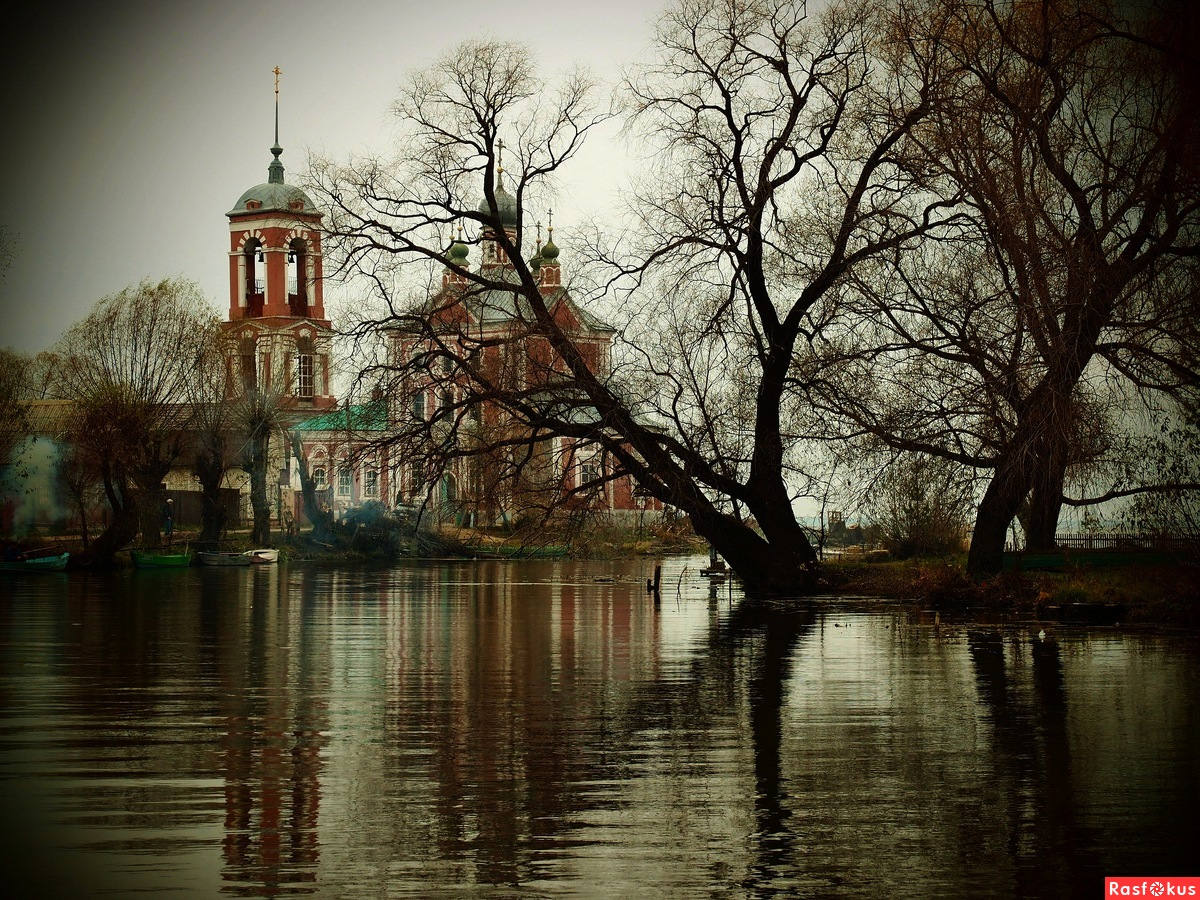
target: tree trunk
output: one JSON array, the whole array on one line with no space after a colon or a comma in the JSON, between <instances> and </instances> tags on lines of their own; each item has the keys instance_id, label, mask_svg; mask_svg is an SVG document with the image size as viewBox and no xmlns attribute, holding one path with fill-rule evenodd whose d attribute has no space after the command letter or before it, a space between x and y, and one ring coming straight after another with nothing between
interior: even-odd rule
<instances>
[{"instance_id":1,"label":"tree trunk","mask_svg":"<svg viewBox=\"0 0 1200 900\"><path fill-rule=\"evenodd\" d=\"M1039 467L1029 499L1029 506L1026 519L1022 524L1026 531L1026 550L1039 552L1050 552L1057 549L1056 538L1058 521L1061 511L1066 466L1065 459L1051 459Z\"/></svg>"},{"instance_id":2,"label":"tree trunk","mask_svg":"<svg viewBox=\"0 0 1200 900\"><path fill-rule=\"evenodd\" d=\"M211 544L218 542L225 527L225 510L221 500L220 489L225 469L223 461L218 455L208 450L203 450L196 458L194 470L201 485L202 517L202 527L199 540Z\"/></svg>"},{"instance_id":3,"label":"tree trunk","mask_svg":"<svg viewBox=\"0 0 1200 900\"><path fill-rule=\"evenodd\" d=\"M697 533L708 540L716 549L742 581L747 594L762 596L795 595L811 592L816 585L817 565L816 556L803 530L793 522L792 528L775 528L764 537L732 516L722 515L707 516L691 512L689 516Z\"/></svg>"},{"instance_id":4,"label":"tree trunk","mask_svg":"<svg viewBox=\"0 0 1200 900\"><path fill-rule=\"evenodd\" d=\"M291 438L292 452L297 462L305 515L312 524L311 538L316 541L328 542L332 536L333 528L333 515L331 510L322 507L316 495L316 488L312 481L307 461L298 435L292 433Z\"/></svg>"},{"instance_id":5,"label":"tree trunk","mask_svg":"<svg viewBox=\"0 0 1200 900\"><path fill-rule=\"evenodd\" d=\"M992 476L978 509L967 560L967 572L974 577L984 577L998 573L1002 569L1004 544L1008 528L1029 491L1032 478L1029 463L1025 462L1029 456L1020 452L1019 447L1003 458Z\"/></svg>"},{"instance_id":6,"label":"tree trunk","mask_svg":"<svg viewBox=\"0 0 1200 900\"><path fill-rule=\"evenodd\" d=\"M162 481L167 472L167 468L157 466L146 471L135 473L134 478L137 487L138 499L137 506L143 547L159 546L162 541L161 529L166 503L166 494Z\"/></svg>"},{"instance_id":7,"label":"tree trunk","mask_svg":"<svg viewBox=\"0 0 1200 900\"><path fill-rule=\"evenodd\" d=\"M84 497L77 497L77 505L79 514L80 530L80 535L83 548L86 551L89 547L89 531L87 517L86 503Z\"/></svg>"},{"instance_id":8,"label":"tree trunk","mask_svg":"<svg viewBox=\"0 0 1200 900\"><path fill-rule=\"evenodd\" d=\"M106 474L103 479L105 492L113 513L113 518L104 531L93 540L84 558L91 564L102 566L110 565L115 553L132 542L138 533L138 511L136 494L127 487L114 482L115 481Z\"/></svg>"},{"instance_id":9,"label":"tree trunk","mask_svg":"<svg viewBox=\"0 0 1200 900\"><path fill-rule=\"evenodd\" d=\"M267 471L270 430L264 426L260 426L253 434L250 441L251 455L250 462L251 502L253 513L252 542L259 546L268 546L270 542L270 505L267 493Z\"/></svg>"}]
</instances>

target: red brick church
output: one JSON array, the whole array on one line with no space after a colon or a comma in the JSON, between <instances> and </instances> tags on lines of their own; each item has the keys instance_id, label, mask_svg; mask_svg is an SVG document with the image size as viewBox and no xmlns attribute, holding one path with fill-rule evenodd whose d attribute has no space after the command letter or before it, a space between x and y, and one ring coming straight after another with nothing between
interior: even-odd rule
<instances>
[{"instance_id":1,"label":"red brick church","mask_svg":"<svg viewBox=\"0 0 1200 900\"><path fill-rule=\"evenodd\" d=\"M476 467L463 459L431 480L389 453L387 438L397 429L399 415L423 415L445 400L445 388L415 382L363 404L338 404L334 395L334 331L323 307L321 213L301 188L285 183L276 115L276 137L266 182L247 189L229 212L229 310L225 323L227 380L231 394L252 389L272 393L287 411L291 429L297 433L322 500L339 515L364 501L377 500L388 506L424 507L442 520L491 524L520 518L521 492L505 489L498 509L494 484L485 493ZM517 356L521 379L540 378L554 366L544 338L513 338L522 316L515 293L496 291L484 296L465 290L467 280L452 268L467 268L470 250L461 240L451 247L440 290L429 301L429 309L452 315L484 335L505 338L509 356ZM618 519L661 515L660 501L640 496L627 476L612 480L602 477L609 463L596 448L571 439L552 439L545 449L554 480L567 493L585 479L604 484L588 501L591 506ZM540 287L560 324L570 333L595 371L608 371L613 330L576 304L566 289L552 226L549 240L539 248L533 260ZM272 441L272 471L278 467L277 502L282 515L303 519L298 472L282 437ZM503 278L514 269L491 232L480 234L481 268L491 278ZM516 204L501 186L502 222L515 241ZM388 336L393 354L412 352L411 340L399 331ZM478 415L495 420L500 411L486 408Z\"/></svg>"}]
</instances>

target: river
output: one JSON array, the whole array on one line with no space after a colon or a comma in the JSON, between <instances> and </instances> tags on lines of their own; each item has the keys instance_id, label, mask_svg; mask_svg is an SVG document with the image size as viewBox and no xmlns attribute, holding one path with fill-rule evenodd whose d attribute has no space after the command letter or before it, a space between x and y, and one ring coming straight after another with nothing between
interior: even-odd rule
<instances>
[{"instance_id":1,"label":"river","mask_svg":"<svg viewBox=\"0 0 1200 900\"><path fill-rule=\"evenodd\" d=\"M698 576L701 558L666 560L660 603L644 592L654 562L430 562L380 570L293 566L4 577L0 584L0 793L8 891L37 896L155 895L484 896L1100 896L1107 875L1200 874L1193 821L1200 807L1200 643L1195 636L1068 628L945 624L896 604L821 598L769 612Z\"/></svg>"}]
</instances>

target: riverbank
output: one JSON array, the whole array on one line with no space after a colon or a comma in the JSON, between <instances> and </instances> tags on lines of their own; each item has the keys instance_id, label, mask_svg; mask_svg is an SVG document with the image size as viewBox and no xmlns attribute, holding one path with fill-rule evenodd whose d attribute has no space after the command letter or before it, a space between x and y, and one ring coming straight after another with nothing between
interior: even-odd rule
<instances>
[{"instance_id":1,"label":"riverbank","mask_svg":"<svg viewBox=\"0 0 1200 900\"><path fill-rule=\"evenodd\" d=\"M962 559L866 562L844 561L826 563L822 570L823 588L840 595L889 597L917 601L924 606L951 614L982 609L1000 611L1014 617L1094 624L1170 625L1200 628L1200 565L1185 562L1137 564L1099 569L1079 567L1059 572L1008 572L978 583L967 577Z\"/></svg>"}]
</instances>

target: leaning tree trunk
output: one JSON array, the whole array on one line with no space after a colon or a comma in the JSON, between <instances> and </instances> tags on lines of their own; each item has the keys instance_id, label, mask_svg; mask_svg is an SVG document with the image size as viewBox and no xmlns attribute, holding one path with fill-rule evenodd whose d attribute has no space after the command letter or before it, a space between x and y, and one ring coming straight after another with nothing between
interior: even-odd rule
<instances>
[{"instance_id":1,"label":"leaning tree trunk","mask_svg":"<svg viewBox=\"0 0 1200 900\"><path fill-rule=\"evenodd\" d=\"M250 449L249 471L251 487L251 503L253 515L252 542L260 546L268 546L270 542L270 505L267 493L267 471L270 431L265 425L259 425L251 436Z\"/></svg>"},{"instance_id":2,"label":"leaning tree trunk","mask_svg":"<svg viewBox=\"0 0 1200 900\"><path fill-rule=\"evenodd\" d=\"M304 511L312 526L311 538L316 541L327 542L331 539L333 532L333 515L331 510L322 507L316 495L316 488L312 481L308 464L298 435L291 434L291 447L293 455L297 461Z\"/></svg>"},{"instance_id":3,"label":"leaning tree trunk","mask_svg":"<svg viewBox=\"0 0 1200 900\"><path fill-rule=\"evenodd\" d=\"M689 517L697 533L709 541L741 580L748 594L767 596L810 593L816 585L817 559L810 542L799 525L792 521L790 527L781 515L778 521L759 522L763 536L732 516L689 512Z\"/></svg>"}]
</instances>

